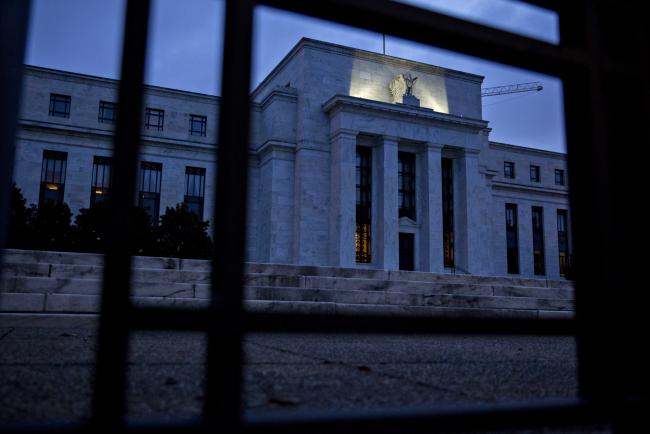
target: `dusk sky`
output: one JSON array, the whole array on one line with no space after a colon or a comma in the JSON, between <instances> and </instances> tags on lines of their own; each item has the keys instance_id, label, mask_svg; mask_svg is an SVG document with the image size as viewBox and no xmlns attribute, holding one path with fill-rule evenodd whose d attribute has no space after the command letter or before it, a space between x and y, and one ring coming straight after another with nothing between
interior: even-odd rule
<instances>
[{"instance_id":1,"label":"dusk sky","mask_svg":"<svg viewBox=\"0 0 650 434\"><path fill-rule=\"evenodd\" d=\"M544 85L544 91L484 98L483 118L490 122L491 140L556 151L565 151L565 145L561 82L555 78L405 41L386 36L386 54L485 76L484 87L539 81ZM124 7L124 0L33 0L26 60L28 64L118 79ZM219 94L222 35L223 2L218 0L154 0L147 67L147 83L162 86L210 94ZM382 50L382 35L266 8L257 8L255 17L253 83L258 84L303 36L377 52ZM510 0L409 0L410 3L553 43L558 41L558 23L554 13Z\"/></svg>"}]
</instances>

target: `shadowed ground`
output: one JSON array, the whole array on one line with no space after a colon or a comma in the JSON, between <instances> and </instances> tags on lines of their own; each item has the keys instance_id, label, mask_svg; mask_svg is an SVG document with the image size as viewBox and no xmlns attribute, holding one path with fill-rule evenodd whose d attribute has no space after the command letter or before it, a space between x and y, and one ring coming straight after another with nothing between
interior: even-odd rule
<instances>
[{"instance_id":1,"label":"shadowed ground","mask_svg":"<svg viewBox=\"0 0 650 434\"><path fill-rule=\"evenodd\" d=\"M343 410L408 405L467 403L571 397L577 394L575 346L571 338L535 337L373 336L361 335L279 335L253 334L245 339L244 399L246 409L256 412L326 409ZM0 421L22 421L83 420L89 417L93 374L96 331L93 320L81 320L77 317L58 318L54 320L25 320L15 316L3 316L0 320ZM198 416L202 408L206 345L205 335L198 333L160 332L140 332L132 335L128 371L128 391L129 417L173 419Z\"/></svg>"}]
</instances>

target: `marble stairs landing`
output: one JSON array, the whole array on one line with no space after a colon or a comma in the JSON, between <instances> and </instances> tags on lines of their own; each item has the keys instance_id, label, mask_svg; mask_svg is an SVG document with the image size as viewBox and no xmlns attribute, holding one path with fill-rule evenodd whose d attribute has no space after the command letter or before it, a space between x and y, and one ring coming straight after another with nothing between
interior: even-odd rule
<instances>
[{"instance_id":1,"label":"marble stairs landing","mask_svg":"<svg viewBox=\"0 0 650 434\"><path fill-rule=\"evenodd\" d=\"M544 318L573 316L573 288L571 282L511 277L462 275L273 264L249 263L245 265L244 285L245 309L260 311L341 314L403 314L435 316L507 317ZM92 313L99 311L102 287L103 257L98 254L12 250L5 250L0 283L0 312ZM132 302L137 305L153 305L197 308L209 305L210 261L149 257L134 257L133 265Z\"/></svg>"}]
</instances>

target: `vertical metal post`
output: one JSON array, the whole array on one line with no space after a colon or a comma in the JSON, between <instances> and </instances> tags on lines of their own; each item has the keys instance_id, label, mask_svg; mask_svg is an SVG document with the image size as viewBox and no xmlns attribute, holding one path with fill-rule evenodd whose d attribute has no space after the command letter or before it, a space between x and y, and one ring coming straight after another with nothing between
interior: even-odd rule
<instances>
[{"instance_id":1,"label":"vertical metal post","mask_svg":"<svg viewBox=\"0 0 650 434\"><path fill-rule=\"evenodd\" d=\"M13 166L15 155L15 139L22 86L22 73L30 7L30 0L5 0L0 3L0 147L0 264L2 260L2 250L6 245L10 220L10 209L11 203Z\"/></svg>"},{"instance_id":2,"label":"vertical metal post","mask_svg":"<svg viewBox=\"0 0 650 434\"><path fill-rule=\"evenodd\" d=\"M242 286L245 234L250 103L249 99L252 43L253 4L252 0L226 0L222 86L222 97L219 118L217 184L215 203L215 254L213 263L212 306L214 321L209 330L208 341L208 379L204 415L207 422L234 429L241 425L242 313Z\"/></svg>"},{"instance_id":3,"label":"vertical metal post","mask_svg":"<svg viewBox=\"0 0 650 434\"><path fill-rule=\"evenodd\" d=\"M98 342L96 377L93 405L93 422L102 429L118 429L123 426L125 410L126 365L129 329L125 317L129 311L129 290L131 271L131 257L134 228L129 216L133 204L142 119L143 87L149 15L149 0L130 0L127 4L123 45L121 78L119 94L118 113L114 145L114 192L109 200L109 211L112 217L110 229L109 244L105 253L105 264L103 280L102 306Z\"/></svg>"}]
</instances>

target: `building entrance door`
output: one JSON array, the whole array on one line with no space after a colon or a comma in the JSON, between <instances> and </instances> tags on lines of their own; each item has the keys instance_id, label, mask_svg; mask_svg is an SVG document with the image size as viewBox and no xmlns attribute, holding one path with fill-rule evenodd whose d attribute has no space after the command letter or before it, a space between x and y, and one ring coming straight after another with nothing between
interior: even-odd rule
<instances>
[{"instance_id":1,"label":"building entrance door","mask_svg":"<svg viewBox=\"0 0 650 434\"><path fill-rule=\"evenodd\" d=\"M414 271L414 234L410 233L399 233L399 269L401 270Z\"/></svg>"}]
</instances>

